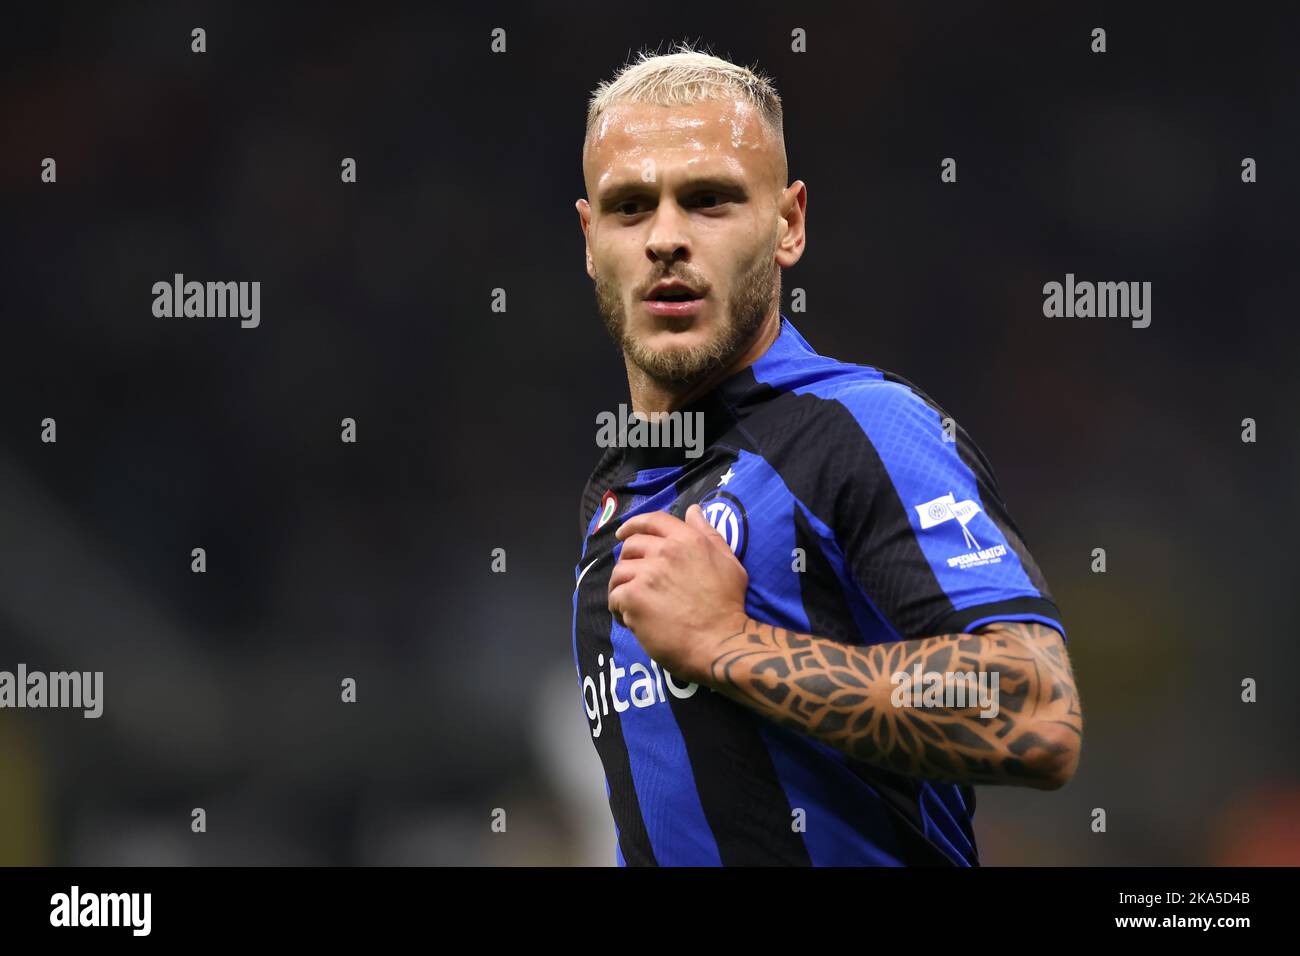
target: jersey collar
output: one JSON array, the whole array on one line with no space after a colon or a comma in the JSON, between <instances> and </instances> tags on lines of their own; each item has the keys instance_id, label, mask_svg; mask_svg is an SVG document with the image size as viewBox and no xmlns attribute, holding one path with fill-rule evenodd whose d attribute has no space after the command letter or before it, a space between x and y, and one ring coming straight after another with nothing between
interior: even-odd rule
<instances>
[{"instance_id":1,"label":"jersey collar","mask_svg":"<svg viewBox=\"0 0 1300 956\"><path fill-rule=\"evenodd\" d=\"M765 400L773 394L775 382L785 379L807 358L817 355L785 315L781 313L778 335L766 351L750 366L727 378L707 394L681 410L685 414L703 413L703 449L707 449L734 426L744 409ZM695 460L687 456L687 448L622 447L608 450L601 464L621 472L684 466Z\"/></svg>"}]
</instances>

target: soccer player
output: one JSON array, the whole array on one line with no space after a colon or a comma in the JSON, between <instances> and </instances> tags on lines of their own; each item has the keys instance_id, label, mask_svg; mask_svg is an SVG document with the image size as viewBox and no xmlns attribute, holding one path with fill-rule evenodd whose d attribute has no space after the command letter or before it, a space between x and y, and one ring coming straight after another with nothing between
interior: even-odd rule
<instances>
[{"instance_id":1,"label":"soccer player","mask_svg":"<svg viewBox=\"0 0 1300 956\"><path fill-rule=\"evenodd\" d=\"M599 310L624 357L633 410L663 423L703 421L696 447L628 440L606 450L581 496L582 549L573 599L573 640L582 704L604 770L620 865L979 865L972 823L976 783L1059 789L1078 763L1083 721L1057 608L999 492L988 460L930 398L897 375L819 355L780 310L780 270L795 265L805 248L806 186L788 182L780 100L768 77L681 46L666 56L643 56L593 92L582 159L587 197L576 203Z\"/></svg>"}]
</instances>

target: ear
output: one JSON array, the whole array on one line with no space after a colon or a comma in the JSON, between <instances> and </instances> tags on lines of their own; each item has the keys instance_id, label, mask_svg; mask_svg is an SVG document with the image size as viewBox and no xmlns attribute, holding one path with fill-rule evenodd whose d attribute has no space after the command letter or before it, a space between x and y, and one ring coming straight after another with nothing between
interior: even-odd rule
<instances>
[{"instance_id":1,"label":"ear","mask_svg":"<svg viewBox=\"0 0 1300 956\"><path fill-rule=\"evenodd\" d=\"M786 225L778 242L775 258L778 265L784 270L796 264L802 256L806 240L806 214L807 192L806 185L797 179L784 190L779 202L778 213Z\"/></svg>"},{"instance_id":2,"label":"ear","mask_svg":"<svg viewBox=\"0 0 1300 956\"><path fill-rule=\"evenodd\" d=\"M590 278L595 279L594 267L591 254L589 229L591 220L591 211L588 201L584 198L580 198L574 203L579 215L580 223L584 236L586 271Z\"/></svg>"}]
</instances>

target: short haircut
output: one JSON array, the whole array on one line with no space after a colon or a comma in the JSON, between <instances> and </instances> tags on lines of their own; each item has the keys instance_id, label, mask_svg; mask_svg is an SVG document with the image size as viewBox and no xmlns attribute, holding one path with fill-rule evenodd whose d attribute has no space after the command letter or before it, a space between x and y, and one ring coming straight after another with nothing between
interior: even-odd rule
<instances>
[{"instance_id":1,"label":"short haircut","mask_svg":"<svg viewBox=\"0 0 1300 956\"><path fill-rule=\"evenodd\" d=\"M646 103L662 106L687 106L711 99L739 99L754 106L780 149L784 176L785 160L782 102L771 79L754 69L743 67L706 52L695 50L687 42L679 42L669 54L640 53L636 61L625 66L610 80L603 82L593 91L588 105L584 149L598 120L608 107L618 102Z\"/></svg>"}]
</instances>

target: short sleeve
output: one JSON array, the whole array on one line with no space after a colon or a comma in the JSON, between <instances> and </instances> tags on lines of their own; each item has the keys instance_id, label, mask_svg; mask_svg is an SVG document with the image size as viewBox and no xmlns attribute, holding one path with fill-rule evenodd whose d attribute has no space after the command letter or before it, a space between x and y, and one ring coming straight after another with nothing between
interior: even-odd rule
<instances>
[{"instance_id":1,"label":"short sleeve","mask_svg":"<svg viewBox=\"0 0 1300 956\"><path fill-rule=\"evenodd\" d=\"M996 620L1037 620L1064 632L1059 611L1000 494L989 462L963 431L923 394L894 380L860 384L837 397L857 425L847 440L854 446L838 455L839 477L833 529L851 575L863 596L903 639L966 631Z\"/></svg>"}]
</instances>

